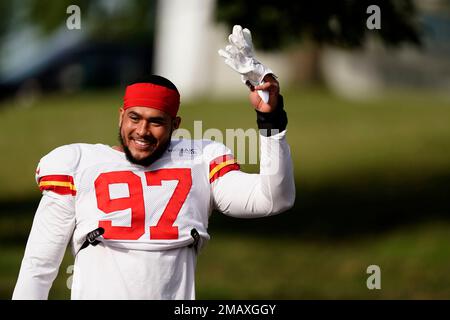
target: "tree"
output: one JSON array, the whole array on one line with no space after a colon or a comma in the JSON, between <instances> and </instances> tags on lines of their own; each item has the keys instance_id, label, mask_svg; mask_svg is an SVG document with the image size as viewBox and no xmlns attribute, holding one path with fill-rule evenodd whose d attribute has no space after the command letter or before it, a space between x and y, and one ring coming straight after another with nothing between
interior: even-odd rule
<instances>
[{"instance_id":1,"label":"tree","mask_svg":"<svg viewBox=\"0 0 450 320\"><path fill-rule=\"evenodd\" d=\"M267 0L250 1L242 0L217 0L216 18L230 27L236 24L241 24L253 31L255 44L259 48L269 50L287 46L300 41L311 41L320 45L325 44L331 44L349 48L360 47L369 33L376 35L386 44L395 46L403 43L420 44L416 10L411 0L376 0L315 1ZM376 5L380 7L381 15L381 30L368 30L366 22L370 15L366 12L369 5Z\"/></svg>"},{"instance_id":2,"label":"tree","mask_svg":"<svg viewBox=\"0 0 450 320\"><path fill-rule=\"evenodd\" d=\"M1 1L0 10L0 36L17 27L23 24L31 24L37 27L44 34L50 33L59 27L65 26L68 15L65 10L71 5L76 5L81 8L82 18L82 29L88 32L90 36L105 39L113 39L125 37L130 38L148 37L149 34L153 35L154 27L154 18L156 7L156 0L146 0L118 1L85 0L25 0L15 3L12 1Z\"/></svg>"},{"instance_id":3,"label":"tree","mask_svg":"<svg viewBox=\"0 0 450 320\"><path fill-rule=\"evenodd\" d=\"M420 44L416 10L412 0L365 0L317 1L263 0L217 0L216 20L225 23L230 27L237 23L254 30L255 42L258 48L271 49L283 47L301 41L312 41L318 44L332 44L347 47L360 47L369 32L380 37L387 45L397 45L405 42L416 44ZM89 21L89 34L102 38L107 38L147 36L154 33L154 23L156 12L156 0L111 1L91 0L24 0L19 2L7 1L0 1L0 36L5 34L9 29L26 22L30 22L38 26L44 32L49 32L64 24L67 17L66 8L70 5L78 5L82 10L83 18ZM365 24L369 16L366 11L370 5L378 5L381 10L381 30L369 30ZM22 11L15 15L13 11Z\"/></svg>"}]
</instances>

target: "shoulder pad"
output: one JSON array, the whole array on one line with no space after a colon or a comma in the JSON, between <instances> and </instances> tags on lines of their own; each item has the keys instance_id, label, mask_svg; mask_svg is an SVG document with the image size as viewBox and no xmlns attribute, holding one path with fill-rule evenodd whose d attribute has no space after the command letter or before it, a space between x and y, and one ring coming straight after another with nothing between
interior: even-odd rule
<instances>
[{"instance_id":1,"label":"shoulder pad","mask_svg":"<svg viewBox=\"0 0 450 320\"><path fill-rule=\"evenodd\" d=\"M72 144L59 147L53 150L42 158L39 163L36 172L36 181L41 191L50 190L60 194L67 194L76 195L76 189L74 183L74 177L80 158L80 147L76 144Z\"/></svg>"}]
</instances>

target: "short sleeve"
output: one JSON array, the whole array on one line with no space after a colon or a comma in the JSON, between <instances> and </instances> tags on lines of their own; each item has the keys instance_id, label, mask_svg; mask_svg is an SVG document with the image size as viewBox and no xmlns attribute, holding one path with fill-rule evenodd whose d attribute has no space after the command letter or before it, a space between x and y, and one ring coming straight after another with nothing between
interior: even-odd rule
<instances>
[{"instance_id":1,"label":"short sleeve","mask_svg":"<svg viewBox=\"0 0 450 320\"><path fill-rule=\"evenodd\" d=\"M59 147L50 152L41 159L36 170L36 181L41 192L48 191L52 191L61 195L76 195L76 188L74 180L74 176L79 162L80 154L79 148L76 144L72 144Z\"/></svg>"}]
</instances>

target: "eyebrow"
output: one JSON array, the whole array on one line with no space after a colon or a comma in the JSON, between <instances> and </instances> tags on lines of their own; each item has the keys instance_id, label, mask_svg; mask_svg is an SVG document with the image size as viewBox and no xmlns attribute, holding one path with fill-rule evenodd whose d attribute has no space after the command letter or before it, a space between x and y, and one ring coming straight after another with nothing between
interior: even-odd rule
<instances>
[{"instance_id":1,"label":"eyebrow","mask_svg":"<svg viewBox=\"0 0 450 320\"><path fill-rule=\"evenodd\" d=\"M165 118L160 116L155 116L157 117L149 117L145 119L149 122L165 122L169 121ZM130 111L128 114L128 116L133 115L131 116L139 117L137 118L143 119L144 117L138 113L134 111Z\"/></svg>"}]
</instances>

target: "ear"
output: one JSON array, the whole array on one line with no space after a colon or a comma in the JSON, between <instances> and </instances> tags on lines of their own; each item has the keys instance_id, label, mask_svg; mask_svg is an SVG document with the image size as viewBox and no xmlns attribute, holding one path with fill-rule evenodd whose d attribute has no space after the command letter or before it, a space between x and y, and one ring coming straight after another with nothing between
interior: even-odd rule
<instances>
[{"instance_id":1,"label":"ear","mask_svg":"<svg viewBox=\"0 0 450 320\"><path fill-rule=\"evenodd\" d=\"M179 117L175 117L172 121L173 130L178 129L180 125L181 121L181 118Z\"/></svg>"},{"instance_id":2,"label":"ear","mask_svg":"<svg viewBox=\"0 0 450 320\"><path fill-rule=\"evenodd\" d=\"M124 113L125 115L125 110L122 108L120 108L119 111L119 128L121 127L123 119Z\"/></svg>"}]
</instances>

